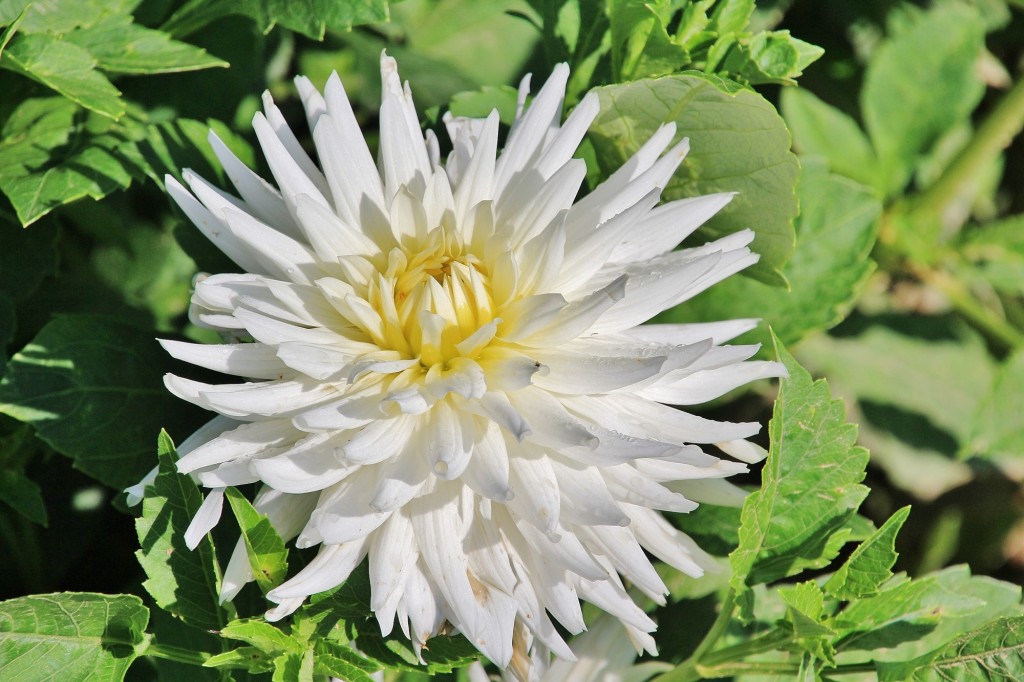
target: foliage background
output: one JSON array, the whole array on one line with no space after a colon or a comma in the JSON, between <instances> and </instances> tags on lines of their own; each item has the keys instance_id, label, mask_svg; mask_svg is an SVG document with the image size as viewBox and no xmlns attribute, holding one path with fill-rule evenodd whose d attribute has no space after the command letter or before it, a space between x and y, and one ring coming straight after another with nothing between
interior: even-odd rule
<instances>
[{"instance_id":1,"label":"foliage background","mask_svg":"<svg viewBox=\"0 0 1024 682\"><path fill-rule=\"evenodd\" d=\"M19 624L53 606L24 596L68 591L107 594L81 603L85 620L123 625L129 655L110 658L108 679L118 679L137 654L128 678L171 680L197 676L150 643L216 653L246 641L277 679L299 679L307 649L324 659L399 669L410 661L378 654L348 595L330 597L349 630L323 626L315 609L274 650L212 603L194 613L175 605L180 575L212 575L212 552L181 568L159 563L155 547L173 547L172 534L147 535L156 519L180 524L194 495L166 471L139 524L118 492L151 469L160 428L180 442L206 416L162 391L161 376L169 370L203 378L165 357L154 337L216 340L187 322L191 276L233 268L171 206L161 189L163 175L188 167L224 181L204 140L210 126L250 165L261 167L249 123L266 88L293 123L304 117L290 78L303 73L321 87L332 69L340 73L373 146L379 53L384 47L397 58L430 127L440 128L440 111L479 115L498 105L507 123L518 78L531 71L539 84L558 60L572 63L571 105L592 85L601 87L603 109L583 150L596 182L654 128L645 116L677 118L694 151L665 194L672 197L717 190L741 190L740 200L702 235L755 228L763 263L664 316L679 321L755 316L767 322L749 335L774 356L768 324L800 362L845 400L845 419L860 426L856 437L822 384L811 385L794 361L789 400L779 402L767 470L743 482L765 490L741 512L707 507L677 522L715 554L732 556L733 580L673 581L673 603L658 614L662 659L683 664L665 679L766 675L818 680L845 665L842 678L929 679L951 655L997 638L1008 651L984 666L952 668L961 679L1005 679L1024 665L1019 586L1024 578L1024 171L1024 3L1014 0L938 0L931 2L784 0L762 2L730 32L723 6L742 15L749 3L445 0L278 2L274 0L36 0L0 0L0 555L0 653L0 675L13 674ZM769 420L776 387L763 384L706 408L719 417ZM801 449L782 437L808 406L817 438ZM467 661L470 652L456 640L437 647L436 674ZM682 29L702 12L712 13L712 37L685 43ZM835 503L828 510L799 499L816 485ZM244 616L261 612L261 596L253 589L237 607ZM783 37L759 48L753 37L766 30L787 31L804 43ZM657 82L644 79L695 68L710 75ZM786 130L767 101L780 109L800 159L799 184ZM349 660L342 645L351 635L369 659ZM837 480L822 480L819 464L847 467ZM228 527L213 538L223 552L238 531ZM869 575L859 588L849 574L858 569ZM753 114L733 121L738 101ZM150 606L148 626L134 596ZM760 518L766 537L750 535ZM272 537L256 554L273 554Z\"/></svg>"}]
</instances>

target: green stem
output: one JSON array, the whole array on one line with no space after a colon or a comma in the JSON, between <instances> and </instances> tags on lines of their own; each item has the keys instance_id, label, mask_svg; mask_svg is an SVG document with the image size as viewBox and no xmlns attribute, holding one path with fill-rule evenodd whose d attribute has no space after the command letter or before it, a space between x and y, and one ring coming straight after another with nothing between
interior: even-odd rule
<instances>
[{"instance_id":1,"label":"green stem","mask_svg":"<svg viewBox=\"0 0 1024 682\"><path fill-rule=\"evenodd\" d=\"M970 141L948 167L938 180L917 197L913 202L913 210L940 215L951 202L957 201L964 190L978 175L982 169L1000 154L1024 127L1024 76L1022 76L1000 101L978 129Z\"/></svg>"},{"instance_id":2,"label":"green stem","mask_svg":"<svg viewBox=\"0 0 1024 682\"><path fill-rule=\"evenodd\" d=\"M148 647L143 651L141 655L168 660L190 665L201 666L210 658L211 654L203 651L196 651L168 645L154 643L151 639Z\"/></svg>"},{"instance_id":3,"label":"green stem","mask_svg":"<svg viewBox=\"0 0 1024 682\"><path fill-rule=\"evenodd\" d=\"M712 679L746 674L771 675L776 675L794 678L800 671L799 665L783 662L735 662L712 666L704 665L697 665L697 672L705 679ZM865 663L863 664L855 664L841 665L834 668L828 668L824 671L830 676L834 675L870 673L876 671L874 664Z\"/></svg>"},{"instance_id":4,"label":"green stem","mask_svg":"<svg viewBox=\"0 0 1024 682\"><path fill-rule=\"evenodd\" d=\"M735 607L735 591L730 588L721 602L718 616L705 636L688 659L675 668L655 678L654 682L695 682L703 677L697 671L698 662L707 652L711 650L720 637L724 634L732 618Z\"/></svg>"},{"instance_id":5,"label":"green stem","mask_svg":"<svg viewBox=\"0 0 1024 682\"><path fill-rule=\"evenodd\" d=\"M718 650L704 657L701 662L708 666L715 666L767 651L775 650L792 639L792 633L776 628L744 642Z\"/></svg>"}]
</instances>

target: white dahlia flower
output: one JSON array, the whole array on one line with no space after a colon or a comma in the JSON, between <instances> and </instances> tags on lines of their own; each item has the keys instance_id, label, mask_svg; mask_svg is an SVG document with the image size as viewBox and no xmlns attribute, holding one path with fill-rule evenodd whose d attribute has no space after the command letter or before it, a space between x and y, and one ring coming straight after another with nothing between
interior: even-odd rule
<instances>
[{"instance_id":1,"label":"white dahlia flower","mask_svg":"<svg viewBox=\"0 0 1024 682\"><path fill-rule=\"evenodd\" d=\"M694 249L671 250L731 199L727 193L657 205L661 192L688 150L671 124L661 127L623 167L577 202L586 167L573 154L598 111L597 95L587 95L560 125L568 67L560 64L527 108L528 78L520 89L519 112L499 155L497 112L484 119L445 119L454 149L442 163L436 136L421 131L408 85L401 85L394 60L383 55L379 161L374 162L337 75L331 77L322 96L305 77L296 80L319 159L309 157L268 95L253 125L277 186L253 174L213 133L209 139L240 199L185 170L187 189L169 176L166 188L184 212L245 274L215 274L197 281L190 312L195 323L223 332L232 343L205 346L164 340L165 350L178 359L246 379L243 383L212 385L168 375L166 385L175 395L220 415L182 445L178 468L211 490L186 536L194 544L218 521L225 485L261 484L255 504L296 547L321 547L307 567L269 593L272 620L293 612L307 596L341 584L364 558L369 561L373 610L385 635L398 623L417 649L444 627L456 628L498 666L528 668L530 642L570 659L572 654L550 619L574 633L584 630L580 598L617 617L640 645L652 651L655 623L626 593L624 580L659 603L667 592L645 552L696 577L712 564L690 538L676 530L656 511L689 512L698 502L733 503L743 495L723 478L746 467L703 451L705 443L747 462L759 454L745 439L759 430L756 423L718 423L668 406L700 403L756 378L780 374L778 364L746 361L757 347L719 345L753 326L754 320L637 326L756 261L747 230ZM222 598L231 599L252 576L241 543L226 570Z\"/></svg>"}]
</instances>

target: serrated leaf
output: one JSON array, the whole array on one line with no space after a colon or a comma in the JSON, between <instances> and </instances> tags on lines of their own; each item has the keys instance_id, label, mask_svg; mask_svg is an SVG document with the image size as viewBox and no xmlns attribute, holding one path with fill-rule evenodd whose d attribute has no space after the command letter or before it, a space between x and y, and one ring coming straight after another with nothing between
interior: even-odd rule
<instances>
[{"instance_id":1,"label":"serrated leaf","mask_svg":"<svg viewBox=\"0 0 1024 682\"><path fill-rule=\"evenodd\" d=\"M47 34L20 34L8 45L0 60L0 67L7 68L29 77L58 92L77 104L110 118L117 119L124 115L126 111L120 92L103 74L96 70L97 62L87 50L75 44Z\"/></svg>"},{"instance_id":2,"label":"serrated leaf","mask_svg":"<svg viewBox=\"0 0 1024 682\"><path fill-rule=\"evenodd\" d=\"M59 593L22 597L0 603L0 679L30 682L118 682L123 679L129 666L144 648L146 641L144 632L150 615L140 599L132 595L109 595L86 593Z\"/></svg>"},{"instance_id":3,"label":"serrated leaf","mask_svg":"<svg viewBox=\"0 0 1024 682\"><path fill-rule=\"evenodd\" d=\"M807 90L800 88L785 88L780 96L783 115L793 135L794 147L803 154L823 157L833 172L852 179L866 186L882 190L879 185L880 175L877 170L878 162L869 141L856 122L845 113L824 102Z\"/></svg>"},{"instance_id":4,"label":"serrated leaf","mask_svg":"<svg viewBox=\"0 0 1024 682\"><path fill-rule=\"evenodd\" d=\"M273 625L263 620L257 619L244 619L230 622L220 630L220 636L229 639L243 641L264 653L274 656L291 652L301 654L305 649L305 643L292 637Z\"/></svg>"},{"instance_id":5,"label":"serrated leaf","mask_svg":"<svg viewBox=\"0 0 1024 682\"><path fill-rule=\"evenodd\" d=\"M71 102L60 98L27 99L7 118L0 133L0 189L11 201L23 225L29 225L58 206L88 196L97 200L114 191L127 188L135 177L142 177L142 161L134 147L140 129L124 120L119 124L95 115L86 115Z\"/></svg>"},{"instance_id":6,"label":"serrated leaf","mask_svg":"<svg viewBox=\"0 0 1024 682\"><path fill-rule=\"evenodd\" d=\"M32 341L10 359L8 371L0 382L0 411L35 427L41 440L72 459L76 468L118 490L135 483L152 467L152 437L164 425L185 430L195 425L163 386L162 375L168 361L150 332L110 317L89 315L58 315L45 325Z\"/></svg>"},{"instance_id":7,"label":"serrated leaf","mask_svg":"<svg viewBox=\"0 0 1024 682\"><path fill-rule=\"evenodd\" d=\"M850 535L845 523L866 495L867 489L858 483L864 478L868 457L867 451L855 446L856 426L846 423L842 401L832 399L825 381L812 382L811 377L776 339L776 351L791 376L782 381L769 429L771 440L770 451L762 472L762 487L748 497L743 506L738 547L729 557L734 572L730 585L741 595L749 584L769 581L788 576L799 570L801 560L815 560L814 554L823 555L823 549L838 551L837 543L829 544L826 538L839 537L843 542Z\"/></svg>"},{"instance_id":8,"label":"serrated leaf","mask_svg":"<svg viewBox=\"0 0 1024 682\"><path fill-rule=\"evenodd\" d=\"M796 223L797 241L792 257L781 270L791 286L788 292L748 278L731 277L681 305L660 315L658 321L685 322L753 317L765 322L743 337L743 341L762 343L766 349L771 341L768 331L769 325L785 344L794 344L816 331L831 328L846 316L865 282L875 266L869 255L876 240L882 209L880 201L868 189L849 180L826 172L819 163L805 163L798 187L801 211Z\"/></svg>"},{"instance_id":9,"label":"serrated leaf","mask_svg":"<svg viewBox=\"0 0 1024 682\"><path fill-rule=\"evenodd\" d=\"M331 0L191 0L178 9L160 29L179 37L189 34L219 18L233 14L251 17L266 34L277 24L317 40L323 39L327 29L335 31L348 31L354 26L388 20L388 0L350 0L346 2L335 2Z\"/></svg>"},{"instance_id":10,"label":"serrated leaf","mask_svg":"<svg viewBox=\"0 0 1024 682\"><path fill-rule=\"evenodd\" d=\"M175 448L166 432L160 432L158 449L159 473L143 501L142 515L136 520L136 529L141 548L136 555L148 578L143 585L159 606L191 625L206 630L218 630L225 624L225 614L219 603L220 575L212 540L206 535L192 551L184 543L185 532L202 502L202 495L192 478L177 473Z\"/></svg>"},{"instance_id":11,"label":"serrated leaf","mask_svg":"<svg viewBox=\"0 0 1024 682\"><path fill-rule=\"evenodd\" d=\"M898 556L895 550L896 536L909 514L911 508L907 506L897 511L873 535L858 546L847 560L825 584L824 589L833 597L847 601L876 594L880 586L892 576L891 569Z\"/></svg>"},{"instance_id":12,"label":"serrated leaf","mask_svg":"<svg viewBox=\"0 0 1024 682\"><path fill-rule=\"evenodd\" d=\"M879 682L942 682L948 680L969 680L973 682L1015 680L1024 679L1024 617L999 619L980 628L963 634L944 648L907 662L879 664Z\"/></svg>"},{"instance_id":13,"label":"serrated leaf","mask_svg":"<svg viewBox=\"0 0 1024 682\"><path fill-rule=\"evenodd\" d=\"M812 581L807 581L793 586L779 589L780 597L787 607L786 621L792 629L794 638L800 648L810 653L816 658L829 661L834 661L834 652L830 643L837 633L822 621L825 614L824 594L819 586Z\"/></svg>"},{"instance_id":14,"label":"serrated leaf","mask_svg":"<svg viewBox=\"0 0 1024 682\"><path fill-rule=\"evenodd\" d=\"M0 0L0 26L12 20L23 7L28 6L21 28L24 33L42 33L67 34L77 29L89 27L111 15L128 15L140 4L139 0Z\"/></svg>"},{"instance_id":15,"label":"serrated leaf","mask_svg":"<svg viewBox=\"0 0 1024 682\"><path fill-rule=\"evenodd\" d=\"M771 104L755 92L735 88L719 78L687 74L596 88L602 108L589 133L604 172L619 168L663 123L675 121L679 137L689 137L691 150L662 195L668 200L716 192L739 192L732 202L697 232L698 238L711 239L749 228L756 234L751 249L761 255L759 263L748 272L761 279L778 284L785 282L778 273L794 249L794 221L798 206L795 191L799 167L796 158L790 151L790 137L784 123Z\"/></svg>"},{"instance_id":16,"label":"serrated leaf","mask_svg":"<svg viewBox=\"0 0 1024 682\"><path fill-rule=\"evenodd\" d=\"M228 487L225 493L240 528L253 574L261 590L266 593L281 584L286 576L288 568L288 550L266 515L260 514L244 496L232 487Z\"/></svg>"},{"instance_id":17,"label":"serrated leaf","mask_svg":"<svg viewBox=\"0 0 1024 682\"><path fill-rule=\"evenodd\" d=\"M352 682L375 682L371 674L380 669L379 665L361 655L345 644L328 639L317 640L314 657L315 663L314 671L318 674L326 675Z\"/></svg>"},{"instance_id":18,"label":"serrated leaf","mask_svg":"<svg viewBox=\"0 0 1024 682\"><path fill-rule=\"evenodd\" d=\"M961 2L938 3L900 34L886 41L874 54L866 69L861 103L865 124L880 162L880 171L887 194L897 193L908 180L919 155L946 130L967 117L980 100L984 91L983 82L975 74L975 62L984 47L984 22L977 10ZM940 42L934 36L943 36Z\"/></svg>"},{"instance_id":19,"label":"serrated leaf","mask_svg":"<svg viewBox=\"0 0 1024 682\"><path fill-rule=\"evenodd\" d=\"M312 647L304 652L290 653L275 659L272 682L314 682L314 660Z\"/></svg>"},{"instance_id":20,"label":"serrated leaf","mask_svg":"<svg viewBox=\"0 0 1024 682\"><path fill-rule=\"evenodd\" d=\"M211 55L203 49L171 39L167 34L132 23L131 16L120 15L109 18L88 28L68 33L66 40L84 48L95 60L99 68L107 72L135 74L151 74L181 72L228 66L227 62Z\"/></svg>"}]
</instances>

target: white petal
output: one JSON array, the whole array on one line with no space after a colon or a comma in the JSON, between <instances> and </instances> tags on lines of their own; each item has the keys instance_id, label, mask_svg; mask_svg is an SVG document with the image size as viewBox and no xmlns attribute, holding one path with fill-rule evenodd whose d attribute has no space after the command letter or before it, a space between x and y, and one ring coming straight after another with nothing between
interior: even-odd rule
<instances>
[{"instance_id":1,"label":"white petal","mask_svg":"<svg viewBox=\"0 0 1024 682\"><path fill-rule=\"evenodd\" d=\"M243 424L223 433L204 444L197 447L181 457L177 463L179 473L186 473L248 455L252 455L273 447L279 447L294 438L296 432L286 419L274 419L265 421Z\"/></svg>"},{"instance_id":2,"label":"white petal","mask_svg":"<svg viewBox=\"0 0 1024 682\"><path fill-rule=\"evenodd\" d=\"M258 379L281 379L289 371L288 367L276 357L274 347L256 343L214 345L216 344L196 344L170 340L160 339L159 343L173 358L215 371L242 377Z\"/></svg>"},{"instance_id":3,"label":"white petal","mask_svg":"<svg viewBox=\"0 0 1024 682\"><path fill-rule=\"evenodd\" d=\"M186 545L190 550L194 550L202 540L217 524L222 513L224 493L223 487L213 490L208 494L192 519L183 536Z\"/></svg>"},{"instance_id":4,"label":"white petal","mask_svg":"<svg viewBox=\"0 0 1024 682\"><path fill-rule=\"evenodd\" d=\"M288 599L299 598L327 590L344 582L365 556L368 544L364 539L342 544L325 544L315 558L293 577L267 594L267 598L274 602L281 603Z\"/></svg>"}]
</instances>

